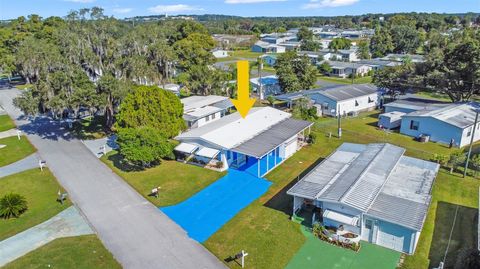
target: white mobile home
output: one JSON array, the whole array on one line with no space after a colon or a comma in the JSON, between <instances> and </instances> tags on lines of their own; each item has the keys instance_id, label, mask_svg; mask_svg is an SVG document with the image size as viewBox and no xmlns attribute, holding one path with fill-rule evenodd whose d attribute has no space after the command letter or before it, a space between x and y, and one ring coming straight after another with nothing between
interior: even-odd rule
<instances>
[{"instance_id":1,"label":"white mobile home","mask_svg":"<svg viewBox=\"0 0 480 269\"><path fill-rule=\"evenodd\" d=\"M228 111L233 105L228 97L212 95L208 96L192 96L184 98L180 100L184 106L184 112L183 117L187 124L188 128L197 128L209 123L213 122L221 118L226 115Z\"/></svg>"},{"instance_id":2,"label":"white mobile home","mask_svg":"<svg viewBox=\"0 0 480 269\"><path fill-rule=\"evenodd\" d=\"M208 165L213 163L218 169L225 170L230 168L240 169L256 176L262 177L292 155L303 146L308 130L314 123L292 119L291 114L269 107L261 108L252 108L246 118L242 118L238 112L226 116L210 124L183 133L175 138L182 143L175 150L180 153L186 155L193 155L195 159L201 159L204 164Z\"/></svg>"},{"instance_id":3,"label":"white mobile home","mask_svg":"<svg viewBox=\"0 0 480 269\"><path fill-rule=\"evenodd\" d=\"M382 128L389 129L399 128L401 126L402 116L406 114L402 112L398 112L394 111L395 112L389 112L381 114L379 116L378 126Z\"/></svg>"},{"instance_id":4,"label":"white mobile home","mask_svg":"<svg viewBox=\"0 0 480 269\"><path fill-rule=\"evenodd\" d=\"M332 227L337 230L337 235L349 233L357 236L350 240L359 239L407 254L414 254L425 220L431 200L431 190L439 168L438 164L410 157L404 156L405 149L389 144L371 144L367 145L344 143L331 155L311 171L291 188L286 192L293 197L293 215L302 215L308 209L307 205L314 205L312 223L318 222L322 225Z\"/></svg>"},{"instance_id":5,"label":"white mobile home","mask_svg":"<svg viewBox=\"0 0 480 269\"><path fill-rule=\"evenodd\" d=\"M343 116L350 114L356 114L363 111L367 111L375 109L377 107L379 100L378 87L368 84L359 84L357 85L346 85L331 87L326 89L313 92L310 97L316 104L321 105L322 111L322 115L338 116L339 115Z\"/></svg>"}]
</instances>

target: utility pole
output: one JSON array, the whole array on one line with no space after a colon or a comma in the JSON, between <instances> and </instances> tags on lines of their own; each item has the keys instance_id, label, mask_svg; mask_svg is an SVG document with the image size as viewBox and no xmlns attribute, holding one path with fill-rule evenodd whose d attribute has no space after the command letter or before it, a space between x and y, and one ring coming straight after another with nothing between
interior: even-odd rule
<instances>
[{"instance_id":1,"label":"utility pole","mask_svg":"<svg viewBox=\"0 0 480 269\"><path fill-rule=\"evenodd\" d=\"M463 178L467 177L466 176L469 163L469 161L471 153L474 140L475 132L477 126L479 113L479 109L476 109L476 114L474 123L473 128L473 130L471 135L471 139L468 152L466 161L464 171Z\"/></svg>"},{"instance_id":2,"label":"utility pole","mask_svg":"<svg viewBox=\"0 0 480 269\"><path fill-rule=\"evenodd\" d=\"M261 56L259 56L257 60L258 67L259 85L259 92L258 90L260 100L262 100L264 99L262 85L262 76L261 71L263 68L263 62Z\"/></svg>"},{"instance_id":3,"label":"utility pole","mask_svg":"<svg viewBox=\"0 0 480 269\"><path fill-rule=\"evenodd\" d=\"M341 138L342 134L341 121L341 112L340 105L338 105L337 118L338 116L338 138Z\"/></svg>"},{"instance_id":4,"label":"utility pole","mask_svg":"<svg viewBox=\"0 0 480 269\"><path fill-rule=\"evenodd\" d=\"M354 79L356 74L355 63L352 63L352 77L351 84L354 84Z\"/></svg>"}]
</instances>

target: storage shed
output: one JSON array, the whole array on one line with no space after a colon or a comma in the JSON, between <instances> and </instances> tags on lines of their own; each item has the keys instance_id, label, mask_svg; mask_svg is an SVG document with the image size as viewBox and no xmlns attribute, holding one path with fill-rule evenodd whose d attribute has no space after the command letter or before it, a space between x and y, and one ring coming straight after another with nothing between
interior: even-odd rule
<instances>
[{"instance_id":1,"label":"storage shed","mask_svg":"<svg viewBox=\"0 0 480 269\"><path fill-rule=\"evenodd\" d=\"M401 125L402 116L406 114L406 113L394 111L395 112L389 112L381 114L379 116L378 126L386 129L390 129L399 128Z\"/></svg>"}]
</instances>

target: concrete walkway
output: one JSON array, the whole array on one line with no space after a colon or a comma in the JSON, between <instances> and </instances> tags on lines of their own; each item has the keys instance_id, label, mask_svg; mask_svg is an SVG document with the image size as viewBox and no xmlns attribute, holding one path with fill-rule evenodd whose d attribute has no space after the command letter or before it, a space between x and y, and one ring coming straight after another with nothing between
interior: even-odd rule
<instances>
[{"instance_id":1,"label":"concrete walkway","mask_svg":"<svg viewBox=\"0 0 480 269\"><path fill-rule=\"evenodd\" d=\"M23 159L8 165L1 167L0 168L0 178L10 175L22 172L29 169L38 168L39 170L39 162L40 158L37 153L34 153Z\"/></svg>"},{"instance_id":2,"label":"concrete walkway","mask_svg":"<svg viewBox=\"0 0 480 269\"><path fill-rule=\"evenodd\" d=\"M11 129L6 131L0 132L0 139L9 137L13 136L17 136L17 129Z\"/></svg>"},{"instance_id":3,"label":"concrete walkway","mask_svg":"<svg viewBox=\"0 0 480 269\"><path fill-rule=\"evenodd\" d=\"M139 194L128 184L94 156L81 141L70 136L65 129L66 125L41 116L31 121L25 120L19 110L14 107L12 101L21 91L15 90L0 90L0 103L12 118L16 119L16 123L36 148L41 158L47 162L49 168L69 194L69 196L86 217L97 233L102 242L124 268L200 268L226 268L223 264L203 246L189 237L184 230Z\"/></svg>"},{"instance_id":4,"label":"concrete walkway","mask_svg":"<svg viewBox=\"0 0 480 269\"><path fill-rule=\"evenodd\" d=\"M83 144L98 158L99 158L111 151L118 148L117 144L116 143L116 135L113 135L108 137L92 140L82 140ZM105 146L105 149L102 148Z\"/></svg>"},{"instance_id":5,"label":"concrete walkway","mask_svg":"<svg viewBox=\"0 0 480 269\"><path fill-rule=\"evenodd\" d=\"M27 230L0 242L0 267L46 244L58 238L91 234L94 233L85 220L73 205L52 218L42 223Z\"/></svg>"}]
</instances>

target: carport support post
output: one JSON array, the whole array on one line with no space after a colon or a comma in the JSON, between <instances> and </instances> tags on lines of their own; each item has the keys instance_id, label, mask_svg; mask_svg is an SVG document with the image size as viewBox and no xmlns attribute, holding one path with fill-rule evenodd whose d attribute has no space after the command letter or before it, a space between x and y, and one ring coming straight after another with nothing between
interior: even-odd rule
<instances>
[{"instance_id":1,"label":"carport support post","mask_svg":"<svg viewBox=\"0 0 480 269\"><path fill-rule=\"evenodd\" d=\"M257 166L258 170L257 173L257 177L260 177L260 159L257 159Z\"/></svg>"},{"instance_id":2,"label":"carport support post","mask_svg":"<svg viewBox=\"0 0 480 269\"><path fill-rule=\"evenodd\" d=\"M267 155L267 170L266 170L268 174L269 168L269 152Z\"/></svg>"}]
</instances>

